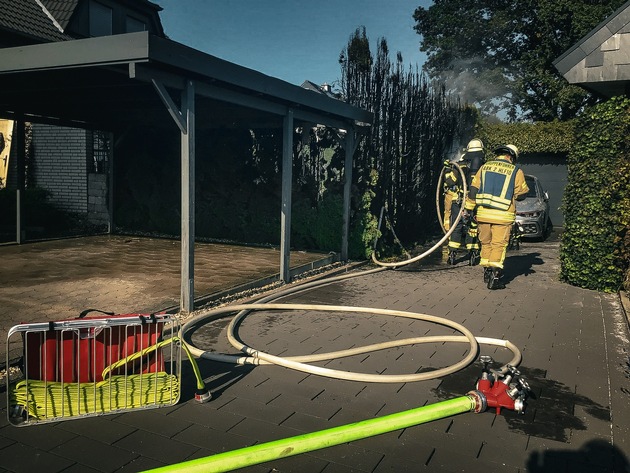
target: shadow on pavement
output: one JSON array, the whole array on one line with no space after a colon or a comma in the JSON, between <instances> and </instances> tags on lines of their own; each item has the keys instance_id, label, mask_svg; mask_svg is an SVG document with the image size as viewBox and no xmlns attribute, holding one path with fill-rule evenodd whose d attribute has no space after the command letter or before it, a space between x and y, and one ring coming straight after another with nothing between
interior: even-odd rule
<instances>
[{"instance_id":1,"label":"shadow on pavement","mask_svg":"<svg viewBox=\"0 0 630 473\"><path fill-rule=\"evenodd\" d=\"M512 281L519 276L528 276L536 273L535 267L544 264L544 261L541 257L541 252L533 252L531 253L513 255L508 255L506 259L503 279L506 284Z\"/></svg>"},{"instance_id":2,"label":"shadow on pavement","mask_svg":"<svg viewBox=\"0 0 630 473\"><path fill-rule=\"evenodd\" d=\"M601 439L595 439L588 442L577 450L559 450L533 451L527 462L527 472L532 473L547 473L565 471L591 471L626 472L630 471L630 465L624 454L615 446Z\"/></svg>"},{"instance_id":3,"label":"shadow on pavement","mask_svg":"<svg viewBox=\"0 0 630 473\"><path fill-rule=\"evenodd\" d=\"M202 377L208 390L212 395L213 400L220 398L224 391L241 380L255 368L254 366L236 366L209 360L196 359ZM186 361L182 363L181 384L181 402L185 402L194 398L196 389L196 380L190 362Z\"/></svg>"},{"instance_id":4,"label":"shadow on pavement","mask_svg":"<svg viewBox=\"0 0 630 473\"><path fill-rule=\"evenodd\" d=\"M570 439L572 431L588 430L584 421L574 414L575 405L583 406L586 411L594 417L607 422L611 420L610 410L585 396L577 394L567 386L552 379L546 378L546 372L542 370L519 365L519 370L522 376L527 379L531 389L531 393L526 404L525 412L521 414L508 410L502 410L500 414L505 420L510 430L522 433L530 436L568 443ZM475 384L481 372L481 363L474 363L462 370L443 379L439 386L433 391L439 399L449 399L466 393L475 388ZM481 415L497 415L494 411L490 409Z\"/></svg>"}]
</instances>

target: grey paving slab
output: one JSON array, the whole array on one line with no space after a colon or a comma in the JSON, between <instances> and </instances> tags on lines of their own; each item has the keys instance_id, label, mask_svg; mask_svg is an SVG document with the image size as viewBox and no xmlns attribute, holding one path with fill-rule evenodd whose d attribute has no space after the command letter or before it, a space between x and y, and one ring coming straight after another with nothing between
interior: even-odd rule
<instances>
[{"instance_id":1,"label":"grey paving slab","mask_svg":"<svg viewBox=\"0 0 630 473\"><path fill-rule=\"evenodd\" d=\"M200 425L224 432L228 431L237 424L245 419L245 416L219 409L214 408L211 403L206 404L192 403L183 403L181 407L168 416L175 419L186 421L192 424Z\"/></svg>"},{"instance_id":2,"label":"grey paving slab","mask_svg":"<svg viewBox=\"0 0 630 473\"><path fill-rule=\"evenodd\" d=\"M18 443L31 446L42 450L49 451L58 446L75 438L76 434L66 431L57 429L52 425L48 425L38 429L32 429L16 428L12 426L8 426L0 429L0 436Z\"/></svg>"},{"instance_id":3,"label":"grey paving slab","mask_svg":"<svg viewBox=\"0 0 630 473\"><path fill-rule=\"evenodd\" d=\"M159 414L157 409L153 409L145 412L142 411L128 412L117 417L114 422L133 427L157 434L168 438L172 437L190 426L191 422L172 415L167 418Z\"/></svg>"},{"instance_id":4,"label":"grey paving slab","mask_svg":"<svg viewBox=\"0 0 630 473\"><path fill-rule=\"evenodd\" d=\"M422 463L414 462L408 459L394 456L387 456L379 463L373 473L391 473L407 471L421 472L422 471L429 471L428 467Z\"/></svg>"},{"instance_id":5,"label":"grey paving slab","mask_svg":"<svg viewBox=\"0 0 630 473\"><path fill-rule=\"evenodd\" d=\"M24 444L15 443L0 450L0 467L12 472L21 473L30 473L35 471L60 472L72 467L76 462L59 456Z\"/></svg>"},{"instance_id":6,"label":"grey paving slab","mask_svg":"<svg viewBox=\"0 0 630 473\"><path fill-rule=\"evenodd\" d=\"M176 435L173 439L183 444L190 445L207 450L214 453L220 453L250 446L256 442L242 436L228 432L227 433L207 427L199 425L192 425L192 426ZM164 462L175 463L170 459L165 459ZM194 451L191 455L195 455Z\"/></svg>"},{"instance_id":7,"label":"grey paving slab","mask_svg":"<svg viewBox=\"0 0 630 473\"><path fill-rule=\"evenodd\" d=\"M343 444L328 448L318 450L311 452L312 456L351 468L357 469L359 471L373 471L375 467L379 464L383 457L382 453L362 448L351 443L347 444Z\"/></svg>"},{"instance_id":8,"label":"grey paving slab","mask_svg":"<svg viewBox=\"0 0 630 473\"><path fill-rule=\"evenodd\" d=\"M275 472L283 472L298 471L301 473L321 473L325 471L333 471L334 466L330 467L330 462L313 456L309 454L303 454L303 455L287 457L261 464L260 467L267 467L266 471Z\"/></svg>"},{"instance_id":9,"label":"grey paving slab","mask_svg":"<svg viewBox=\"0 0 630 473\"><path fill-rule=\"evenodd\" d=\"M311 432L328 429L332 427L328 419L317 416L307 414L298 412L295 413L280 424L306 432Z\"/></svg>"},{"instance_id":10,"label":"grey paving slab","mask_svg":"<svg viewBox=\"0 0 630 473\"><path fill-rule=\"evenodd\" d=\"M130 455L137 456L145 456L164 463L175 463L184 461L198 450L196 446L149 432L137 430L131 434L117 441L113 446L120 450L126 450Z\"/></svg>"},{"instance_id":11,"label":"grey paving slab","mask_svg":"<svg viewBox=\"0 0 630 473\"><path fill-rule=\"evenodd\" d=\"M70 422L61 422L56 425L56 429L50 437L62 437L63 430L74 435L78 435L108 444L111 444L123 437L132 433L136 428L132 426L126 425L116 422L112 415L107 417L95 417L80 419ZM47 433L51 433L50 429L45 428L37 429ZM34 429L18 429L30 431Z\"/></svg>"},{"instance_id":12,"label":"grey paving slab","mask_svg":"<svg viewBox=\"0 0 630 473\"><path fill-rule=\"evenodd\" d=\"M138 457L138 454L110 445L99 442L86 437L77 437L51 450L52 453L93 469L104 472L112 472L117 470Z\"/></svg>"}]
</instances>

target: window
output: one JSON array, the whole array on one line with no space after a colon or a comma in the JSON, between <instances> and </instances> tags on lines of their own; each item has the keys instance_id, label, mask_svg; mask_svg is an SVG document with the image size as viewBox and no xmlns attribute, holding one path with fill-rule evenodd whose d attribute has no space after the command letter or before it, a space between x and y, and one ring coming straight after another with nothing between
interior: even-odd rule
<instances>
[{"instance_id":1,"label":"window","mask_svg":"<svg viewBox=\"0 0 630 473\"><path fill-rule=\"evenodd\" d=\"M536 179L532 176L525 176L526 183L529 189L528 193L527 193L526 197L532 198L536 198L538 196L537 191L537 183Z\"/></svg>"},{"instance_id":2,"label":"window","mask_svg":"<svg viewBox=\"0 0 630 473\"><path fill-rule=\"evenodd\" d=\"M105 36L112 35L113 15L113 9L93 0L89 4L89 26L90 36Z\"/></svg>"},{"instance_id":3,"label":"window","mask_svg":"<svg viewBox=\"0 0 630 473\"><path fill-rule=\"evenodd\" d=\"M106 172L110 151L111 145L108 133L100 131L87 131L88 142L87 144L88 148L87 152L88 164L88 172L93 173L101 174Z\"/></svg>"},{"instance_id":4,"label":"window","mask_svg":"<svg viewBox=\"0 0 630 473\"><path fill-rule=\"evenodd\" d=\"M128 16L126 18L126 32L130 33L131 32L147 31L147 27L145 23L135 18Z\"/></svg>"}]
</instances>

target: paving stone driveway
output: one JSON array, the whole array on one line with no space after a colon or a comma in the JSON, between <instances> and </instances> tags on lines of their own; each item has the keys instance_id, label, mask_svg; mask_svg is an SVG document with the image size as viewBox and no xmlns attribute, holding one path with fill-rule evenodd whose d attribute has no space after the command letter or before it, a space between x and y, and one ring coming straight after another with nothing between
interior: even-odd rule
<instances>
[{"instance_id":1,"label":"paving stone driveway","mask_svg":"<svg viewBox=\"0 0 630 473\"><path fill-rule=\"evenodd\" d=\"M489 292L484 286L480 268L461 263L454 267L439 262L363 275L285 297L282 302L361 306L412 311L444 317L463 324L477 336L508 339L522 350L521 372L528 378L533 393L523 416L512 412L467 413L333 447L241 469L245 472L460 472L630 472L630 380L628 324L618 296L573 287L558 281L558 240L525 243L520 250L507 254L507 289ZM178 406L23 428L8 426L3 409L0 420L0 471L86 472L141 471L260 443L376 417L460 396L473 389L482 365L475 363L451 376L424 382L383 384L335 380L275 366L242 367L201 360L200 368L214 399L205 405L192 401L193 385L186 389ZM267 311L249 315L239 328L239 336L254 347L284 356L327 351L397 338L450 332L422 321L369 314ZM393 374L429 371L461 359L467 351L463 343L410 346L326 362L327 367L371 373ZM191 335L196 345L213 351L234 352L225 339L226 318L205 323ZM491 355L499 365L511 357L504 349L484 346L480 353ZM161 286L147 283L146 301L160 301ZM161 274L158 256L150 273ZM239 264L234 260L224 267L227 274ZM183 384L194 384L186 373ZM123 264L114 257L109 264Z\"/></svg>"}]
</instances>

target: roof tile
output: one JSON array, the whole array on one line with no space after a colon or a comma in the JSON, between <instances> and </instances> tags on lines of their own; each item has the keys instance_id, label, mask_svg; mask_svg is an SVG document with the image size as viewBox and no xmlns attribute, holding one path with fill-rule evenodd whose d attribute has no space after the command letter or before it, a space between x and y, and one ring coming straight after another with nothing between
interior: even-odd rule
<instances>
[{"instance_id":1,"label":"roof tile","mask_svg":"<svg viewBox=\"0 0 630 473\"><path fill-rule=\"evenodd\" d=\"M26 37L30 37L42 41L62 41L72 39L71 37L63 33L55 26L53 22L45 13L41 7L35 0L0 0L0 9L3 13L0 17L0 28L10 30L20 34Z\"/></svg>"},{"instance_id":2,"label":"roof tile","mask_svg":"<svg viewBox=\"0 0 630 473\"><path fill-rule=\"evenodd\" d=\"M74 12L80 0L41 0L41 1L51 14L62 27L65 31Z\"/></svg>"}]
</instances>

